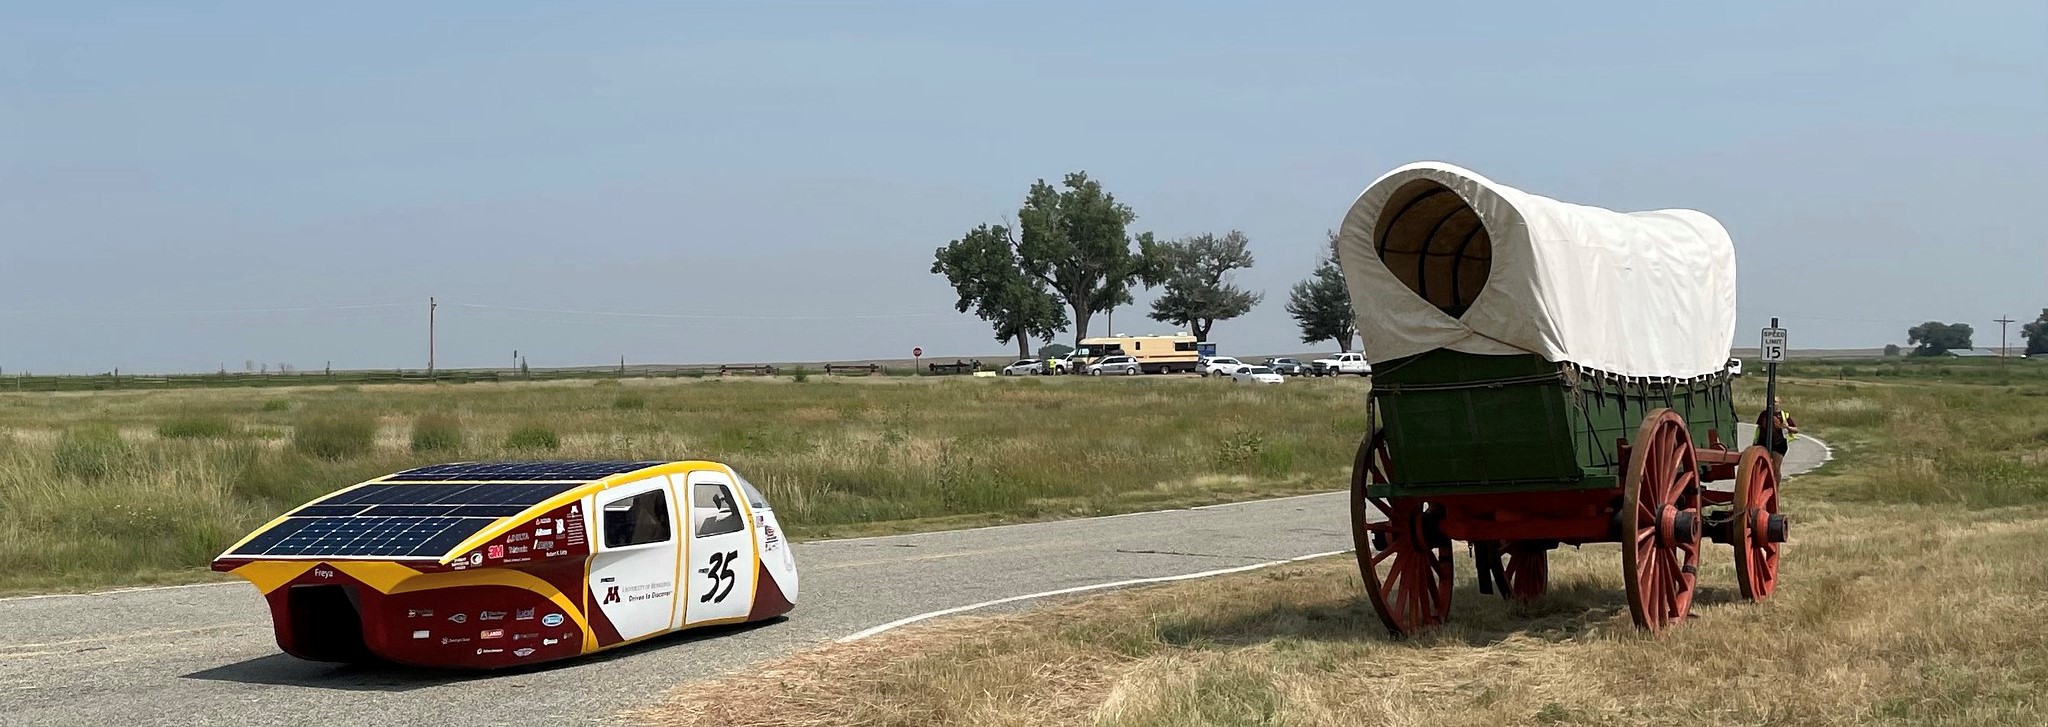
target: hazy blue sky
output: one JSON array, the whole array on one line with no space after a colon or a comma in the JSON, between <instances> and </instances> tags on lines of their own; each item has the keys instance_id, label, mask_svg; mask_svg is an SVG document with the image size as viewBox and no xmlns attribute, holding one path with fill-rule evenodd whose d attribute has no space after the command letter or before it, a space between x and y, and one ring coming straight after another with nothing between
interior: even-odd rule
<instances>
[{"instance_id":1,"label":"hazy blue sky","mask_svg":"<svg viewBox=\"0 0 2048 727\"><path fill-rule=\"evenodd\" d=\"M1479 10L1474 3L704 3L592 4L5 3L0 23L0 368L46 372L211 370L252 360L314 368L424 365L426 296L441 297L441 365L504 365L518 348L536 365L831 358L1004 352L979 320L951 312L952 291L928 270L932 251L969 228L1013 213L1030 181L1084 168L1139 213L1136 228L1168 236L1238 228L1250 235L1259 264L1240 279L1269 297L1251 316L1219 324L1213 336L1231 353L1302 350L1281 304L1362 186L1408 160L1445 159L1544 196L1626 210L1680 206L1706 210L1728 226L1739 248L1743 344L1766 315L1785 316L1798 346L1880 346L1926 318L1969 322L1994 346L2000 313L2031 320L2048 302L2048 241L2039 223L2048 177L2048 3L2005 3L1757 3L1749 10L1662 3L1515 3L1520 9ZM1118 330L1166 329L1128 307L1115 315ZM515 308L665 314L595 317Z\"/></svg>"}]
</instances>

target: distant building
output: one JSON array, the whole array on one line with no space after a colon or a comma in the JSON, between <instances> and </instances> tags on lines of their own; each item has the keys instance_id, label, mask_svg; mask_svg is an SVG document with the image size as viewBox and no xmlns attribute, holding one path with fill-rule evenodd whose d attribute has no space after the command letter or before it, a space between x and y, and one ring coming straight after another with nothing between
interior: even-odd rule
<instances>
[{"instance_id":1,"label":"distant building","mask_svg":"<svg viewBox=\"0 0 2048 727\"><path fill-rule=\"evenodd\" d=\"M1968 349L1951 349L1946 351L1946 355L1962 358L1983 358L1987 357L1994 358L1999 357L2000 353L1999 349L1993 348L1972 348Z\"/></svg>"}]
</instances>

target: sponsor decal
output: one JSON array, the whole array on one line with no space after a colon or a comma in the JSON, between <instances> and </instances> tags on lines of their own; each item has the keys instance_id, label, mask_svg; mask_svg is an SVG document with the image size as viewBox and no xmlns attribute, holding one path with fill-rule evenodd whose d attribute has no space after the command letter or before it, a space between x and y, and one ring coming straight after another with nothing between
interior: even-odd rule
<instances>
[{"instance_id":1,"label":"sponsor decal","mask_svg":"<svg viewBox=\"0 0 2048 727\"><path fill-rule=\"evenodd\" d=\"M616 586L610 586L606 594L601 601L601 605L604 605L618 602L621 600L620 591L620 587Z\"/></svg>"},{"instance_id":2,"label":"sponsor decal","mask_svg":"<svg viewBox=\"0 0 2048 727\"><path fill-rule=\"evenodd\" d=\"M668 597L672 592L672 582L665 581L656 583L629 585L622 588L615 586L607 593L605 603L620 601L620 591L623 590L623 600L628 603L645 601Z\"/></svg>"},{"instance_id":3,"label":"sponsor decal","mask_svg":"<svg viewBox=\"0 0 2048 727\"><path fill-rule=\"evenodd\" d=\"M569 551L565 550L558 550L545 553L543 557L554 557L567 555Z\"/></svg>"},{"instance_id":4,"label":"sponsor decal","mask_svg":"<svg viewBox=\"0 0 2048 727\"><path fill-rule=\"evenodd\" d=\"M530 550L529 546L518 546L510 546L507 550L508 554L514 555L526 553Z\"/></svg>"},{"instance_id":5,"label":"sponsor decal","mask_svg":"<svg viewBox=\"0 0 2048 727\"><path fill-rule=\"evenodd\" d=\"M416 630L412 632L412 639L426 639L430 637L430 631L426 630Z\"/></svg>"},{"instance_id":6,"label":"sponsor decal","mask_svg":"<svg viewBox=\"0 0 2048 727\"><path fill-rule=\"evenodd\" d=\"M513 652L514 656L519 657L525 657L529 656L535 652L535 649L528 647L530 648L521 648Z\"/></svg>"},{"instance_id":7,"label":"sponsor decal","mask_svg":"<svg viewBox=\"0 0 2048 727\"><path fill-rule=\"evenodd\" d=\"M505 632L501 629L482 630L479 637L480 639L487 640L503 638Z\"/></svg>"},{"instance_id":8,"label":"sponsor decal","mask_svg":"<svg viewBox=\"0 0 2048 727\"><path fill-rule=\"evenodd\" d=\"M334 570L317 568L312 572L316 577L324 579L330 579L335 577L336 573Z\"/></svg>"},{"instance_id":9,"label":"sponsor decal","mask_svg":"<svg viewBox=\"0 0 2048 727\"><path fill-rule=\"evenodd\" d=\"M407 618L431 618L435 615L433 610L429 609L407 609Z\"/></svg>"},{"instance_id":10,"label":"sponsor decal","mask_svg":"<svg viewBox=\"0 0 2048 727\"><path fill-rule=\"evenodd\" d=\"M481 611L478 618L481 621L505 620L508 612L497 611Z\"/></svg>"},{"instance_id":11,"label":"sponsor decal","mask_svg":"<svg viewBox=\"0 0 2048 727\"><path fill-rule=\"evenodd\" d=\"M530 538L529 534L521 532L515 532L507 535L505 539L507 543L513 543L526 541Z\"/></svg>"},{"instance_id":12,"label":"sponsor decal","mask_svg":"<svg viewBox=\"0 0 2048 727\"><path fill-rule=\"evenodd\" d=\"M532 547L537 550L549 550L555 547L553 540L535 540Z\"/></svg>"},{"instance_id":13,"label":"sponsor decal","mask_svg":"<svg viewBox=\"0 0 2048 727\"><path fill-rule=\"evenodd\" d=\"M447 618L449 621L456 624L462 624L467 622L467 616L463 613L456 613Z\"/></svg>"},{"instance_id":14,"label":"sponsor decal","mask_svg":"<svg viewBox=\"0 0 2048 727\"><path fill-rule=\"evenodd\" d=\"M553 535L555 531L549 527L540 527L535 530L534 533L535 538L548 537Z\"/></svg>"},{"instance_id":15,"label":"sponsor decal","mask_svg":"<svg viewBox=\"0 0 2048 727\"><path fill-rule=\"evenodd\" d=\"M564 622L564 618L563 614L557 613L552 613L543 617L542 624L548 627L555 627L559 626Z\"/></svg>"},{"instance_id":16,"label":"sponsor decal","mask_svg":"<svg viewBox=\"0 0 2048 727\"><path fill-rule=\"evenodd\" d=\"M514 618L517 620L533 620L535 617L535 608L517 609Z\"/></svg>"},{"instance_id":17,"label":"sponsor decal","mask_svg":"<svg viewBox=\"0 0 2048 727\"><path fill-rule=\"evenodd\" d=\"M532 640L537 639L541 636L537 631L532 633L514 634L511 639L515 641L526 640Z\"/></svg>"},{"instance_id":18,"label":"sponsor decal","mask_svg":"<svg viewBox=\"0 0 2048 727\"><path fill-rule=\"evenodd\" d=\"M542 646L551 646L560 643L560 641L556 639L549 638L542 640Z\"/></svg>"},{"instance_id":19,"label":"sponsor decal","mask_svg":"<svg viewBox=\"0 0 2048 727\"><path fill-rule=\"evenodd\" d=\"M484 559L484 553L472 553L468 559L468 563L473 566L477 565L481 565Z\"/></svg>"},{"instance_id":20,"label":"sponsor decal","mask_svg":"<svg viewBox=\"0 0 2048 727\"><path fill-rule=\"evenodd\" d=\"M494 559L502 559L505 555L505 546L495 544L487 547L487 557Z\"/></svg>"},{"instance_id":21,"label":"sponsor decal","mask_svg":"<svg viewBox=\"0 0 2048 727\"><path fill-rule=\"evenodd\" d=\"M458 643L466 643L472 640L466 637L443 637L440 641L441 645L446 645Z\"/></svg>"},{"instance_id":22,"label":"sponsor decal","mask_svg":"<svg viewBox=\"0 0 2048 727\"><path fill-rule=\"evenodd\" d=\"M481 648L476 651L476 655L481 655L503 653L504 649L492 648L489 649Z\"/></svg>"},{"instance_id":23,"label":"sponsor decal","mask_svg":"<svg viewBox=\"0 0 2048 727\"><path fill-rule=\"evenodd\" d=\"M554 521L554 528L556 531L566 533L565 522L563 518L556 518Z\"/></svg>"}]
</instances>

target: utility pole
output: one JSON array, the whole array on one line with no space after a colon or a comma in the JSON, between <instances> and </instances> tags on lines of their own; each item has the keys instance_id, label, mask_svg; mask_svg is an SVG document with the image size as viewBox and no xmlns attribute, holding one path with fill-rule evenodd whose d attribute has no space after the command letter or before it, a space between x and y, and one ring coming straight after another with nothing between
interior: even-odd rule
<instances>
[{"instance_id":1,"label":"utility pole","mask_svg":"<svg viewBox=\"0 0 2048 727\"><path fill-rule=\"evenodd\" d=\"M2001 369L2003 370L2007 356L2007 325L2016 321L2007 317L2002 317L1993 321L2001 324L2001 338L2000 355Z\"/></svg>"},{"instance_id":2,"label":"utility pole","mask_svg":"<svg viewBox=\"0 0 2048 727\"><path fill-rule=\"evenodd\" d=\"M435 313L437 306L437 300L430 295L429 304L429 358L427 372L431 378L435 370Z\"/></svg>"}]
</instances>

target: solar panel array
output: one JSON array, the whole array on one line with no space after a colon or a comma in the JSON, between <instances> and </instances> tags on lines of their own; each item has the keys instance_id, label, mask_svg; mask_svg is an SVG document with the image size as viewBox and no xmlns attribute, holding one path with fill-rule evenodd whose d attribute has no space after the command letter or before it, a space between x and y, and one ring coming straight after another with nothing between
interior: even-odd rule
<instances>
[{"instance_id":1,"label":"solar panel array","mask_svg":"<svg viewBox=\"0 0 2048 727\"><path fill-rule=\"evenodd\" d=\"M400 472L384 479L393 482L462 481L567 481L586 482L662 464L658 461L564 461L560 462L512 462L458 463L435 465Z\"/></svg>"},{"instance_id":2,"label":"solar panel array","mask_svg":"<svg viewBox=\"0 0 2048 727\"><path fill-rule=\"evenodd\" d=\"M661 462L536 462L443 464L413 469L316 501L238 547L231 555L250 557L283 556L412 558L440 556L499 519L508 517L593 480L661 464Z\"/></svg>"}]
</instances>

